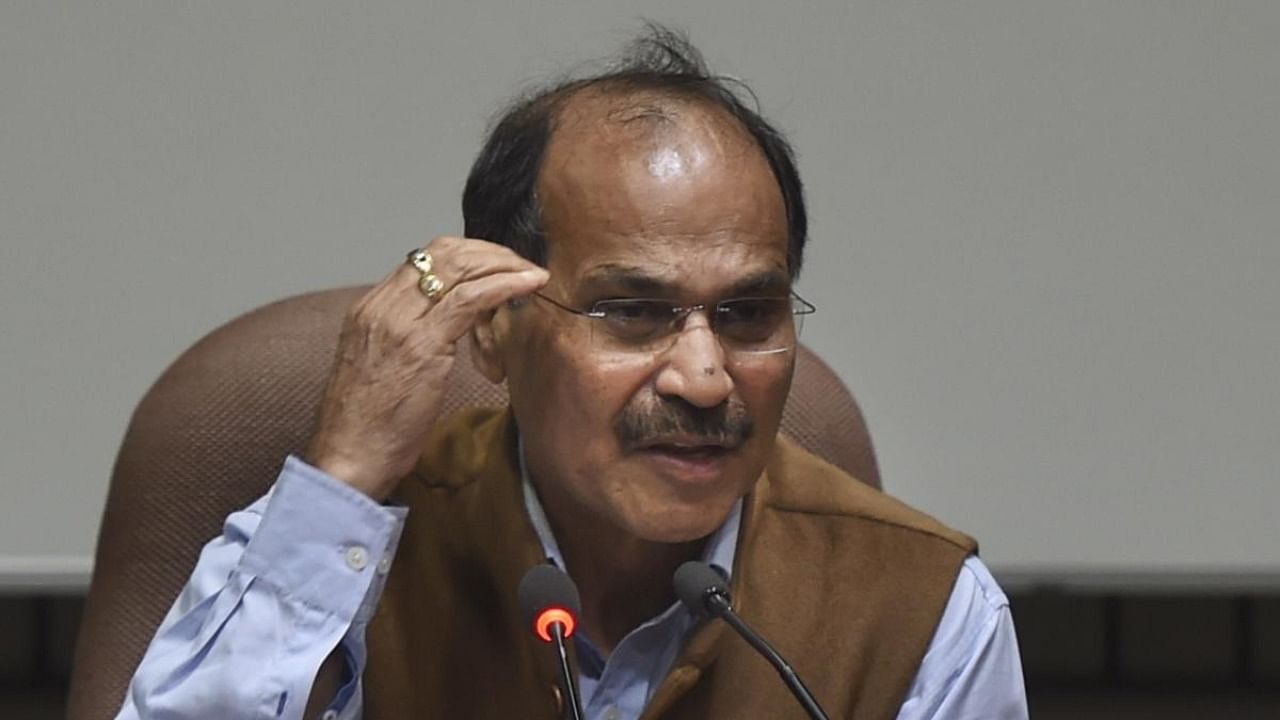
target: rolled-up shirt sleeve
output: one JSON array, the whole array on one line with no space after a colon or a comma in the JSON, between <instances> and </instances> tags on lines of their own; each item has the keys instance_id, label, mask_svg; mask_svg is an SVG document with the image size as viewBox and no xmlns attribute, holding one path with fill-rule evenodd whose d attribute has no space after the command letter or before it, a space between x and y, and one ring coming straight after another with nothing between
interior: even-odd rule
<instances>
[{"instance_id":1,"label":"rolled-up shirt sleeve","mask_svg":"<svg viewBox=\"0 0 1280 720\"><path fill-rule=\"evenodd\" d=\"M970 556L961 567L942 617L897 720L1024 720L1028 714L1019 649L1007 598L983 563L975 556Z\"/></svg>"},{"instance_id":2,"label":"rolled-up shirt sleeve","mask_svg":"<svg viewBox=\"0 0 1280 720\"><path fill-rule=\"evenodd\" d=\"M165 617L135 673L118 718L301 718L321 663L341 644L346 663L346 683L331 703L326 717L359 718L362 703L360 679L366 657L365 630L376 609L408 510L380 505L360 492L291 456L268 494L227 518L221 535L204 546L194 572Z\"/></svg>"}]
</instances>

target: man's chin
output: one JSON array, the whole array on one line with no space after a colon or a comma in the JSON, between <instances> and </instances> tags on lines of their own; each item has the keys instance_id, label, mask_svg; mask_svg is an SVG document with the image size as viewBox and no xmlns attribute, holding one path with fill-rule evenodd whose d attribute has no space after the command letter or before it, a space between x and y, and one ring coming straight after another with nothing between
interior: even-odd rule
<instances>
[{"instance_id":1,"label":"man's chin","mask_svg":"<svg viewBox=\"0 0 1280 720\"><path fill-rule=\"evenodd\" d=\"M629 533L648 542L668 544L688 543L706 538L720 528L728 516L736 496L725 501L710 503L705 502L693 505L668 506L663 512L649 514L644 517L627 519Z\"/></svg>"},{"instance_id":2,"label":"man's chin","mask_svg":"<svg viewBox=\"0 0 1280 720\"><path fill-rule=\"evenodd\" d=\"M737 451L729 451L724 458L716 458L713 469L700 466L702 458L693 458L694 468L676 466L675 470L682 477L672 477L670 464L667 458L648 456L639 450L627 457L626 472L619 484L620 492L600 498L604 503L596 506L602 517L609 517L614 525L627 535L647 542L670 544L687 543L706 538L720 528L737 501L751 490L760 473L744 469L748 465Z\"/></svg>"}]
</instances>

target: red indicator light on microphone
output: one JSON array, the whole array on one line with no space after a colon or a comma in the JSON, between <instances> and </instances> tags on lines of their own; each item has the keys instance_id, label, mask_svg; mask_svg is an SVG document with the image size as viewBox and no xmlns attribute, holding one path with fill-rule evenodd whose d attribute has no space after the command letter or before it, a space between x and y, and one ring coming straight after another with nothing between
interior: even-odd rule
<instances>
[{"instance_id":1,"label":"red indicator light on microphone","mask_svg":"<svg viewBox=\"0 0 1280 720\"><path fill-rule=\"evenodd\" d=\"M552 625L558 623L562 626L562 633L565 638L571 637L576 627L576 619L570 611L561 607L552 606L544 609L537 616L534 623L534 629L537 635L544 641L549 643L553 641L551 630Z\"/></svg>"}]
</instances>

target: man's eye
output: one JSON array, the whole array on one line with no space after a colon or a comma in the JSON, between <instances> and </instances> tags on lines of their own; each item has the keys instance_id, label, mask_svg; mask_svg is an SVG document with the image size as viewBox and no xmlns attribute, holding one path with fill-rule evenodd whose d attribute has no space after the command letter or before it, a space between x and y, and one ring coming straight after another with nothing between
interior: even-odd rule
<instances>
[{"instance_id":1,"label":"man's eye","mask_svg":"<svg viewBox=\"0 0 1280 720\"><path fill-rule=\"evenodd\" d=\"M603 313L606 320L620 324L660 324L669 322L673 314L670 304L661 302L642 300L616 300L598 303L596 307L598 311Z\"/></svg>"},{"instance_id":2,"label":"man's eye","mask_svg":"<svg viewBox=\"0 0 1280 720\"><path fill-rule=\"evenodd\" d=\"M786 301L769 298L736 300L724 303L719 307L719 318L721 323L731 325L750 325L773 324L780 320L784 314Z\"/></svg>"},{"instance_id":3,"label":"man's eye","mask_svg":"<svg viewBox=\"0 0 1280 720\"><path fill-rule=\"evenodd\" d=\"M784 299L761 298L759 299L744 299L724 302L719 306L717 316L717 328L722 337L729 340L749 344L766 342L771 338L783 327L789 313L788 301Z\"/></svg>"},{"instance_id":4,"label":"man's eye","mask_svg":"<svg viewBox=\"0 0 1280 720\"><path fill-rule=\"evenodd\" d=\"M660 300L613 300L597 303L596 310L601 313L603 330L616 339L629 343L646 342L665 334L670 327L674 316L671 304Z\"/></svg>"}]
</instances>

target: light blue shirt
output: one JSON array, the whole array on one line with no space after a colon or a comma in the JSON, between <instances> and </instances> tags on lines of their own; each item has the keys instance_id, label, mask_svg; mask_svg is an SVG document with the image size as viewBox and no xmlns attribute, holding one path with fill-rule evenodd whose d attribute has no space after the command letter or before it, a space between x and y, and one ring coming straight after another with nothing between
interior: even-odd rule
<instances>
[{"instance_id":1,"label":"light blue shirt","mask_svg":"<svg viewBox=\"0 0 1280 720\"><path fill-rule=\"evenodd\" d=\"M350 679L323 713L325 720L360 718L363 701L360 678L366 661L365 629L375 610L408 512L405 508L386 507L292 456L269 493L248 507L227 517L222 535L205 546L193 574L161 624L131 682L119 718L301 718L318 668L335 648L342 646ZM963 565L935 635L899 714L899 720L1027 718L1021 667L1007 599L981 561L971 556ZM634 720L671 665L695 619L677 604L630 632L606 659L579 633L580 684L588 718L595 720ZM708 540L703 559L726 570L732 569L742 502L738 503L724 525ZM526 480L525 503L547 556L563 566L563 560L537 497Z\"/></svg>"}]
</instances>

